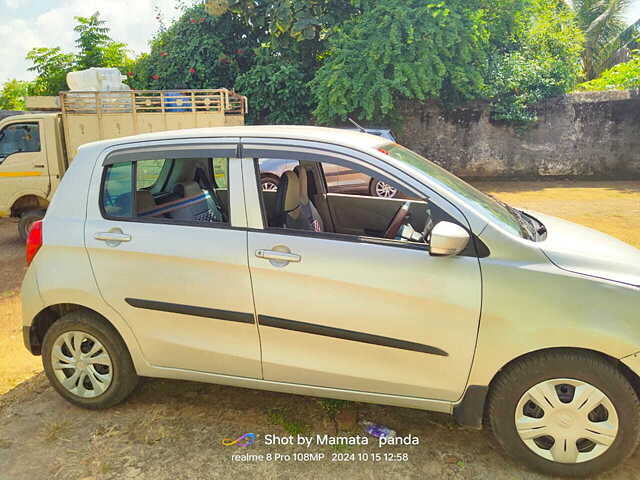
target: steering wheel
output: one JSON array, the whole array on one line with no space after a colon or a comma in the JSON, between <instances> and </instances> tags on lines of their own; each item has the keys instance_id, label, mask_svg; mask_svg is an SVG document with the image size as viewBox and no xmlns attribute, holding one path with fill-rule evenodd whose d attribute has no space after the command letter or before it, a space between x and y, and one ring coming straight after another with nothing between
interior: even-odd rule
<instances>
[{"instance_id":1,"label":"steering wheel","mask_svg":"<svg viewBox=\"0 0 640 480\"><path fill-rule=\"evenodd\" d=\"M384 238L388 239L392 239L396 237L399 230L406 220L409 215L410 206L410 202L405 202L398 210L392 219L384 233Z\"/></svg>"}]
</instances>

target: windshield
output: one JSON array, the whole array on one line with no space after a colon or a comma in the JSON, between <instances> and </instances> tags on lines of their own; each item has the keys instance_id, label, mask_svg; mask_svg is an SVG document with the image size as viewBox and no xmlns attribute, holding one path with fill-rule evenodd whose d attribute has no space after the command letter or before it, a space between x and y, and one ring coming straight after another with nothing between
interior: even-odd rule
<instances>
[{"instance_id":1,"label":"windshield","mask_svg":"<svg viewBox=\"0 0 640 480\"><path fill-rule=\"evenodd\" d=\"M384 145L381 150L397 160L416 168L462 197L476 209L510 232L523 238L534 239L536 233L532 234L529 222L524 218L520 212L486 194L481 192L439 166L410 150L395 143Z\"/></svg>"}]
</instances>

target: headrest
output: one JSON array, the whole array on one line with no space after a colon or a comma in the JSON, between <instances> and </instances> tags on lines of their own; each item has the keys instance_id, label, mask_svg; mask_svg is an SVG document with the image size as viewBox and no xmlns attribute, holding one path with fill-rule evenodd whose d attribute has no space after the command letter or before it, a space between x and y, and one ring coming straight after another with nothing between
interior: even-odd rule
<instances>
[{"instance_id":1,"label":"headrest","mask_svg":"<svg viewBox=\"0 0 640 480\"><path fill-rule=\"evenodd\" d=\"M297 174L292 171L287 171L282 175L284 182L283 187L287 189L284 193L284 210L288 212L292 211L298 207L300 203L299 198L299 180Z\"/></svg>"},{"instance_id":2,"label":"headrest","mask_svg":"<svg viewBox=\"0 0 640 480\"><path fill-rule=\"evenodd\" d=\"M197 182L193 181L189 182L180 183L176 184L173 189L173 193L183 198L191 197L193 196L203 194L202 190Z\"/></svg>"},{"instance_id":3,"label":"headrest","mask_svg":"<svg viewBox=\"0 0 640 480\"><path fill-rule=\"evenodd\" d=\"M308 188L308 184L307 171L303 166L299 165L294 168L294 172L298 175L299 181L299 201L301 205L306 205L309 203Z\"/></svg>"},{"instance_id":4,"label":"headrest","mask_svg":"<svg viewBox=\"0 0 640 480\"><path fill-rule=\"evenodd\" d=\"M156 207L156 203L150 191L146 190L138 190L136 193L136 213L140 214L151 211Z\"/></svg>"}]
</instances>

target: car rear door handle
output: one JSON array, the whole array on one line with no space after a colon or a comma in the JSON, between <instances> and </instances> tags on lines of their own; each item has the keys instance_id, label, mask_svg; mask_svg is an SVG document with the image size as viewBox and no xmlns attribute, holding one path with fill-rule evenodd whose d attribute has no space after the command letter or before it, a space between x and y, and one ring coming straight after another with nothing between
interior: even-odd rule
<instances>
[{"instance_id":1,"label":"car rear door handle","mask_svg":"<svg viewBox=\"0 0 640 480\"><path fill-rule=\"evenodd\" d=\"M301 256L297 254L278 251L272 250L257 250L255 254L257 258L272 260L280 262L288 262L299 263L301 260Z\"/></svg>"},{"instance_id":2,"label":"car rear door handle","mask_svg":"<svg viewBox=\"0 0 640 480\"><path fill-rule=\"evenodd\" d=\"M129 242L131 239L131 235L120 232L116 232L110 231L112 232L104 232L96 233L94 236L95 240L104 241L108 243L114 243Z\"/></svg>"}]
</instances>

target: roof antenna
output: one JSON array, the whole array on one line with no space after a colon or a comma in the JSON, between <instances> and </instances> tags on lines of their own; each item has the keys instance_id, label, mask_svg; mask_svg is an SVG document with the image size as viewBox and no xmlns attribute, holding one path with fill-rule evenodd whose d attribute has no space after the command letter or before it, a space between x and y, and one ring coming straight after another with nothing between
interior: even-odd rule
<instances>
[{"instance_id":1,"label":"roof antenna","mask_svg":"<svg viewBox=\"0 0 640 480\"><path fill-rule=\"evenodd\" d=\"M367 131L361 126L357 123L350 117L348 117L349 122L351 122L355 127L359 129L359 131L363 133L367 133Z\"/></svg>"}]
</instances>

